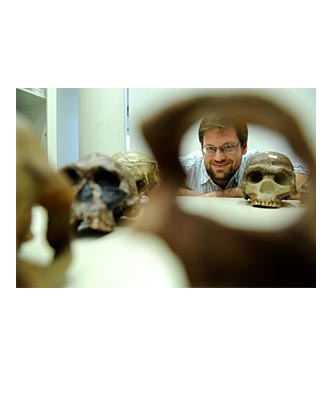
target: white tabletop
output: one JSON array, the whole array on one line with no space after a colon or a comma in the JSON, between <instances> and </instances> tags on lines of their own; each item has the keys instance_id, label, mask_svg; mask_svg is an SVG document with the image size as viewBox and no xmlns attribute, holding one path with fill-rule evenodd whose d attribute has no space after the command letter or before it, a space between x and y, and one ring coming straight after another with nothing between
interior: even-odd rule
<instances>
[{"instance_id":1,"label":"white tabletop","mask_svg":"<svg viewBox=\"0 0 335 393\"><path fill-rule=\"evenodd\" d=\"M122 287L129 288L139 287L146 288L188 287L189 283L181 262L175 254L171 252L165 243L155 235L136 233L129 227L117 227L113 232L101 237L94 237L79 238L72 241L73 260L69 269L63 286L69 288L118 288ZM262 208L252 207L248 202L241 198L177 197L177 201L181 208L188 212L198 214L233 227L243 228L249 230L255 229L274 230L281 229L298 219L304 212L304 208L299 201L285 201L281 208ZM32 231L34 238L23 245L20 251L21 255L39 264L48 264L52 258L53 252L45 240L46 220L46 211L41 207L34 207L33 212Z\"/></svg>"},{"instance_id":2,"label":"white tabletop","mask_svg":"<svg viewBox=\"0 0 335 393\"><path fill-rule=\"evenodd\" d=\"M178 204L186 211L195 214L201 215L231 227L249 230L262 230L275 231L291 225L304 214L305 209L301 203L297 200L282 201L282 207L278 208L272 208L254 207L247 201L242 198L229 198L197 197L177 197Z\"/></svg>"}]
</instances>

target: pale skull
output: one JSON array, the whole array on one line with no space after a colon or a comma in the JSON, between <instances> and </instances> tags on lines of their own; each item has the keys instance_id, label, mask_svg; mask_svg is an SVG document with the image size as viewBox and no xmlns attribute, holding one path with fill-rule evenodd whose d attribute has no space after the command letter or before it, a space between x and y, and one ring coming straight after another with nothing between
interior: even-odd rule
<instances>
[{"instance_id":1,"label":"pale skull","mask_svg":"<svg viewBox=\"0 0 335 393\"><path fill-rule=\"evenodd\" d=\"M98 153L94 153L89 155L74 163L63 167L60 171L67 175L72 182L75 192L75 196L72 204L70 224L78 231L88 229L101 232L112 232L121 217L131 217L135 216L139 213L140 203L135 181L126 167L110 156Z\"/></svg>"},{"instance_id":2,"label":"pale skull","mask_svg":"<svg viewBox=\"0 0 335 393\"><path fill-rule=\"evenodd\" d=\"M282 200L288 198L296 193L295 177L292 163L286 155L272 151L268 151L255 155L249 162L245 170L241 185L242 192L245 199L250 199L252 206L263 207L272 207L277 208L282 206Z\"/></svg>"},{"instance_id":3,"label":"pale skull","mask_svg":"<svg viewBox=\"0 0 335 393\"><path fill-rule=\"evenodd\" d=\"M132 174L135 180L137 186L138 192L140 196L148 196L159 186L160 182L160 176L157 162L155 158L151 156L146 154L133 151L126 151L117 153L111 156L120 162L127 167Z\"/></svg>"}]
</instances>

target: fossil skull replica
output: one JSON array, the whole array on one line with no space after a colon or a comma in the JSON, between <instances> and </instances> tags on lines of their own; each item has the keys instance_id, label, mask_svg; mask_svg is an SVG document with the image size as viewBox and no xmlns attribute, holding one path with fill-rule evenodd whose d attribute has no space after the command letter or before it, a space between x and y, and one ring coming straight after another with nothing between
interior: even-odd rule
<instances>
[{"instance_id":1,"label":"fossil skull replica","mask_svg":"<svg viewBox=\"0 0 335 393\"><path fill-rule=\"evenodd\" d=\"M59 287L71 262L71 252L70 243L71 233L69 223L71 205L73 196L70 184L65 177L53 170L48 164L47 158L39 142L34 126L22 114L17 114L16 123L16 255L16 287ZM46 236L47 240L54 251L54 259L46 266L42 266L33 261L24 260L19 253L23 242L31 239L30 227L33 207L40 205L46 209L48 216L48 226Z\"/></svg>"},{"instance_id":2,"label":"fossil skull replica","mask_svg":"<svg viewBox=\"0 0 335 393\"><path fill-rule=\"evenodd\" d=\"M135 180L139 195L142 196L149 196L158 186L160 182L160 178L158 166L157 161L151 156L146 154L133 151L129 151L125 152L121 152L117 153L111 156L120 162L127 167L133 176Z\"/></svg>"},{"instance_id":3,"label":"fossil skull replica","mask_svg":"<svg viewBox=\"0 0 335 393\"><path fill-rule=\"evenodd\" d=\"M295 194L296 192L295 178L293 165L289 158L285 155L274 151L269 151L258 154L251 158L245 170L241 185L242 192L245 199L250 199L252 206L269 207L281 208L281 201Z\"/></svg>"},{"instance_id":4,"label":"fossil skull replica","mask_svg":"<svg viewBox=\"0 0 335 393\"><path fill-rule=\"evenodd\" d=\"M74 163L65 166L60 170L72 181L75 196L72 204L70 225L79 231L87 229L107 233L113 231L118 221L122 217L131 217L136 216L139 212L139 197L135 181L131 174L126 167L110 156L98 153L94 153L87 156Z\"/></svg>"},{"instance_id":5,"label":"fossil skull replica","mask_svg":"<svg viewBox=\"0 0 335 393\"><path fill-rule=\"evenodd\" d=\"M234 94L227 92L213 96L201 96L177 102L148 118L142 124L143 134L157 160L163 180L159 188L145 208L139 221L135 223L134 229L158 235L182 261L192 287L316 287L316 245L315 230L316 226L315 203L315 156L297 117L289 106L285 106L261 94L247 93ZM178 188L184 182L185 174L179 161L179 147L184 133L199 119L218 112L237 118L243 118L249 123L257 124L281 134L287 139L293 149L305 163L310 172L310 193L306 194L306 207L300 217L287 228L270 231L233 228L204 217L186 212L178 204L175 196Z\"/></svg>"}]
</instances>

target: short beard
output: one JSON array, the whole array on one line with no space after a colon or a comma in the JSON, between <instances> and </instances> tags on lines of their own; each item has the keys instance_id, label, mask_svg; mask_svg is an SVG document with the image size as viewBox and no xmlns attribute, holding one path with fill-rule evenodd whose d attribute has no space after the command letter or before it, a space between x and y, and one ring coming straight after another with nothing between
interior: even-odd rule
<instances>
[{"instance_id":1,"label":"short beard","mask_svg":"<svg viewBox=\"0 0 335 393\"><path fill-rule=\"evenodd\" d=\"M214 182L215 183L221 187L221 186L225 186L229 181L236 171L236 169L232 168L230 168L229 172L225 173L223 177L221 177L217 178L213 172L211 167L207 168L207 166L205 167L207 172L207 173ZM223 184L220 184L221 183Z\"/></svg>"}]
</instances>

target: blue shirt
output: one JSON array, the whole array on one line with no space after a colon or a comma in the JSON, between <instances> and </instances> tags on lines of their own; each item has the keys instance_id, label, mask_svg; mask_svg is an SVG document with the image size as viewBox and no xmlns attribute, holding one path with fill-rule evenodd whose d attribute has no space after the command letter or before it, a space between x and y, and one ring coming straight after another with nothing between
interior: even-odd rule
<instances>
[{"instance_id":1,"label":"blue shirt","mask_svg":"<svg viewBox=\"0 0 335 393\"><path fill-rule=\"evenodd\" d=\"M179 158L181 164L186 174L186 178L185 183L187 188L202 194L222 190L222 188L212 181L207 172L205 166L203 156L200 150ZM260 152L256 150L252 150L242 156L241 164L239 168L231 178L224 189L238 187L241 183L246 166L252 157ZM308 174L308 172L304 169L300 163L293 163L294 168L294 172Z\"/></svg>"}]
</instances>

